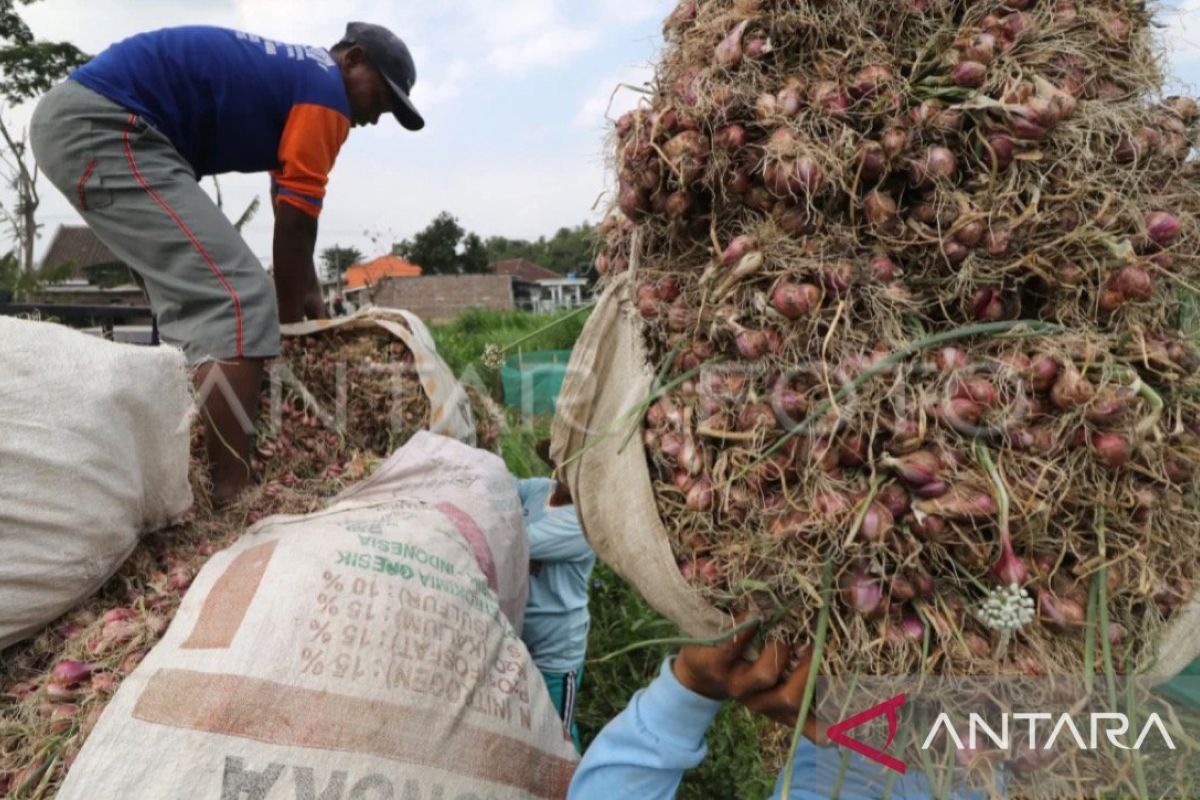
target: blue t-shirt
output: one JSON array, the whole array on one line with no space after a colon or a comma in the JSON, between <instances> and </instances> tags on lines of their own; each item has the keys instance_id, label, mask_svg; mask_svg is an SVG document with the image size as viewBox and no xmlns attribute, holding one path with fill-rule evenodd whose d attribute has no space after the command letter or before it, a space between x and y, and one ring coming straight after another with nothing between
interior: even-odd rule
<instances>
[{"instance_id":1,"label":"blue t-shirt","mask_svg":"<svg viewBox=\"0 0 1200 800\"><path fill-rule=\"evenodd\" d=\"M282 195L298 195L296 205L315 215L323 199L326 177L350 128L350 109L342 74L328 50L318 47L286 44L227 29L202 26L187 26L142 33L114 44L69 76L73 79L141 117L170 140L198 177L229 172L274 171Z\"/></svg>"},{"instance_id":2,"label":"blue t-shirt","mask_svg":"<svg viewBox=\"0 0 1200 800\"><path fill-rule=\"evenodd\" d=\"M523 509L531 563L530 588L522 637L536 666L544 672L566 672L579 669L585 659L590 619L588 608L588 585L595 562L595 555L584 537L573 505L551 507L547 503L555 488L554 480L541 478L517 481Z\"/></svg>"}]
</instances>

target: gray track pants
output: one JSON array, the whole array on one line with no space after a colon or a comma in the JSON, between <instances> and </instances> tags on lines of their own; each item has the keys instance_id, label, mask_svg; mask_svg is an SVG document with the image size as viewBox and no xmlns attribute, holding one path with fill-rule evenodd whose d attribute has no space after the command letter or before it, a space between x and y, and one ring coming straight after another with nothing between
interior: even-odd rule
<instances>
[{"instance_id":1,"label":"gray track pants","mask_svg":"<svg viewBox=\"0 0 1200 800\"><path fill-rule=\"evenodd\" d=\"M119 258L143 278L164 341L181 347L192 364L214 359L273 357L279 353L279 331L275 291L267 273L228 219L200 187L190 167L167 138L136 115L70 79L51 90L37 105L31 124L31 142L39 167L81 214L98 238Z\"/></svg>"}]
</instances>

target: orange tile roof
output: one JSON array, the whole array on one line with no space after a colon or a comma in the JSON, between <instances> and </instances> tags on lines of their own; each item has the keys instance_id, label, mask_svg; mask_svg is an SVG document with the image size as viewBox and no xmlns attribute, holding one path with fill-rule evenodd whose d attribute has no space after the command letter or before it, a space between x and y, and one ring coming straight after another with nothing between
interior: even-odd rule
<instances>
[{"instance_id":1,"label":"orange tile roof","mask_svg":"<svg viewBox=\"0 0 1200 800\"><path fill-rule=\"evenodd\" d=\"M345 275L345 285L347 289L355 289L374 284L384 279L402 277L416 277L422 275L422 268L396 256L390 255L384 255L363 264L357 264L349 267Z\"/></svg>"}]
</instances>

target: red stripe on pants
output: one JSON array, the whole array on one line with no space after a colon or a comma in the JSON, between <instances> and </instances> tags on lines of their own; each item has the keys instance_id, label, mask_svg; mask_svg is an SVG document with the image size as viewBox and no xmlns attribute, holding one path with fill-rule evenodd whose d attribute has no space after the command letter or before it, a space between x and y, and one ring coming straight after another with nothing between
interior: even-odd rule
<instances>
[{"instance_id":1,"label":"red stripe on pants","mask_svg":"<svg viewBox=\"0 0 1200 800\"><path fill-rule=\"evenodd\" d=\"M85 192L85 185L96 165L96 159L92 159L87 166L78 183L77 191L81 207L84 211L88 210Z\"/></svg>"},{"instance_id":2,"label":"red stripe on pants","mask_svg":"<svg viewBox=\"0 0 1200 800\"><path fill-rule=\"evenodd\" d=\"M137 119L137 115L131 113L128 125L123 134L125 152L132 172L139 183L176 224L194 246L233 301L236 321L236 354L238 358L244 357L243 317L239 298L232 285L186 224L148 183L138 169L133 154L130 138L130 132Z\"/></svg>"}]
</instances>

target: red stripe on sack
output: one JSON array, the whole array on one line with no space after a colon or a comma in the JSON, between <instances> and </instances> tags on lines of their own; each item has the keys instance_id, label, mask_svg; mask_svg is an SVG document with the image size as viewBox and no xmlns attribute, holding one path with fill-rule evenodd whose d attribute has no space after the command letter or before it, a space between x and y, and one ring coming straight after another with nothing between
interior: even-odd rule
<instances>
[{"instance_id":1,"label":"red stripe on sack","mask_svg":"<svg viewBox=\"0 0 1200 800\"><path fill-rule=\"evenodd\" d=\"M277 545L276 540L254 547L240 553L227 567L211 588L189 638L179 647L183 649L226 649L230 647L254 599Z\"/></svg>"},{"instance_id":2,"label":"red stripe on sack","mask_svg":"<svg viewBox=\"0 0 1200 800\"><path fill-rule=\"evenodd\" d=\"M97 161L93 158L87 166L78 183L77 191L82 211L88 210L85 192L85 186L86 182L94 170Z\"/></svg>"},{"instance_id":3,"label":"red stripe on sack","mask_svg":"<svg viewBox=\"0 0 1200 800\"><path fill-rule=\"evenodd\" d=\"M139 183L176 224L189 240L209 266L215 276L232 298L234 306L236 322L236 355L240 358L244 357L243 319L240 300L232 285L184 222L176 213L147 182L137 167L133 154L129 134L137 119L137 115L131 114L123 136L125 151L132 172Z\"/></svg>"},{"instance_id":4,"label":"red stripe on sack","mask_svg":"<svg viewBox=\"0 0 1200 800\"><path fill-rule=\"evenodd\" d=\"M450 519L466 541L472 552L478 565L483 573L489 588L498 595L499 591L496 566L487 538L471 516L451 502L441 502L434 507Z\"/></svg>"},{"instance_id":5,"label":"red stripe on sack","mask_svg":"<svg viewBox=\"0 0 1200 800\"><path fill-rule=\"evenodd\" d=\"M539 747L536 738L542 722L515 696L499 698L486 677L456 700L442 699L438 706L398 687L366 697L336 693L337 684L327 678L318 690L302 686L300 675L290 675L291 684L247 676L162 668L151 675L129 716L154 725L231 737L273 746L369 756L397 762L396 774L403 776L415 765L505 787L504 795L557 800L566 796L576 763L557 754L562 748ZM398 660L405 674L424 668ZM495 710L486 712L475 706L482 705Z\"/></svg>"}]
</instances>

